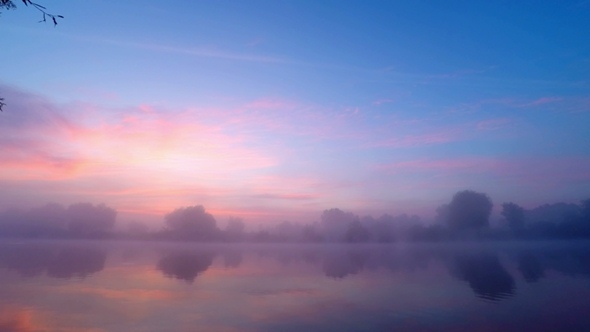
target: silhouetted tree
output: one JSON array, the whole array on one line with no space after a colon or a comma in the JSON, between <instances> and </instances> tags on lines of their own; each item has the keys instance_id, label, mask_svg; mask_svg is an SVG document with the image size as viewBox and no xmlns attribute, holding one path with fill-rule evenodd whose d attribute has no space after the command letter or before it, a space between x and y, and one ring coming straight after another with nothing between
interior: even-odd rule
<instances>
[{"instance_id":1,"label":"silhouetted tree","mask_svg":"<svg viewBox=\"0 0 590 332\"><path fill-rule=\"evenodd\" d=\"M510 202L511 203L502 203L502 210L501 214L506 220L511 230L516 234L520 234L523 232L525 225L525 216L524 209L518 205L514 203Z\"/></svg>"},{"instance_id":2,"label":"silhouetted tree","mask_svg":"<svg viewBox=\"0 0 590 332\"><path fill-rule=\"evenodd\" d=\"M205 240L210 240L217 239L219 235L219 230L216 225L216 220L212 215L206 212L203 206L199 205L197 206L181 207L166 215L165 218L165 222L169 230L175 238L182 239Z\"/></svg>"},{"instance_id":3,"label":"silhouetted tree","mask_svg":"<svg viewBox=\"0 0 590 332\"><path fill-rule=\"evenodd\" d=\"M408 231L408 239L415 241L419 241L436 242L448 239L448 229L441 225L437 224L426 226L422 224L414 224Z\"/></svg>"},{"instance_id":4,"label":"silhouetted tree","mask_svg":"<svg viewBox=\"0 0 590 332\"><path fill-rule=\"evenodd\" d=\"M559 202L561 203L548 204L544 204L533 209L525 211L525 215L527 222L531 224L538 222L548 222L556 224L567 220L576 218L580 215L581 207L576 204L567 203Z\"/></svg>"},{"instance_id":5,"label":"silhouetted tree","mask_svg":"<svg viewBox=\"0 0 590 332\"><path fill-rule=\"evenodd\" d=\"M52 223L47 219L53 217L52 215L43 216L36 212L39 208L29 210L13 209L4 210L0 215L0 236L15 237L38 238L50 237L59 233L60 231L50 225Z\"/></svg>"},{"instance_id":6,"label":"silhouetted tree","mask_svg":"<svg viewBox=\"0 0 590 332\"><path fill-rule=\"evenodd\" d=\"M448 222L451 229L456 230L461 230L478 229L489 226L489 217L491 213L493 205L490 199L486 194L467 190L465 191L457 192L449 205L449 217Z\"/></svg>"},{"instance_id":7,"label":"silhouetted tree","mask_svg":"<svg viewBox=\"0 0 590 332\"><path fill-rule=\"evenodd\" d=\"M590 237L590 217L588 217L590 209L588 200L584 200L580 205L568 203L545 204L531 210L526 210L525 214L528 226L528 234L533 237L542 238L586 238Z\"/></svg>"},{"instance_id":8,"label":"silhouetted tree","mask_svg":"<svg viewBox=\"0 0 590 332\"><path fill-rule=\"evenodd\" d=\"M438 223L443 224L447 224L449 223L449 219L450 209L449 204L443 204L436 209L436 214L435 221Z\"/></svg>"},{"instance_id":9,"label":"silhouetted tree","mask_svg":"<svg viewBox=\"0 0 590 332\"><path fill-rule=\"evenodd\" d=\"M551 222L547 221L538 221L530 224L527 229L527 233L529 237L536 238L549 238L556 237L557 231L557 227L556 223Z\"/></svg>"},{"instance_id":10,"label":"silhouetted tree","mask_svg":"<svg viewBox=\"0 0 590 332\"><path fill-rule=\"evenodd\" d=\"M95 206L90 203L78 203L69 206L66 212L68 220L68 229L74 236L81 237L103 237L115 226L117 212L113 209L103 204Z\"/></svg>"},{"instance_id":11,"label":"silhouetted tree","mask_svg":"<svg viewBox=\"0 0 590 332\"><path fill-rule=\"evenodd\" d=\"M350 243L363 242L368 242L370 239L370 233L358 220L354 220L350 225L345 235L345 241Z\"/></svg>"},{"instance_id":12,"label":"silhouetted tree","mask_svg":"<svg viewBox=\"0 0 590 332\"><path fill-rule=\"evenodd\" d=\"M586 200L581 201L581 206L580 217L578 221L579 224L580 222L580 228L582 229L581 234L583 237L590 238L590 199L586 199Z\"/></svg>"},{"instance_id":13,"label":"silhouetted tree","mask_svg":"<svg viewBox=\"0 0 590 332\"><path fill-rule=\"evenodd\" d=\"M115 223L116 211L104 205L95 206L89 203L80 203L71 205L68 209L59 204L54 203L50 203L43 206L31 208L30 210L23 210L13 209L7 210L0 214L0 235L15 237L42 238L74 236L72 237L102 237L112 230Z\"/></svg>"},{"instance_id":14,"label":"silhouetted tree","mask_svg":"<svg viewBox=\"0 0 590 332\"><path fill-rule=\"evenodd\" d=\"M373 222L368 223L365 218L363 223L370 231L374 240L381 243L389 243L394 242L395 238L395 230L396 226L395 218L388 214L383 214L377 219Z\"/></svg>"},{"instance_id":15,"label":"silhouetted tree","mask_svg":"<svg viewBox=\"0 0 590 332\"><path fill-rule=\"evenodd\" d=\"M321 219L321 227L322 231L325 235L327 240L332 241L342 241L352 222L357 221L359 217L350 212L345 212L337 208L326 210L322 212Z\"/></svg>"},{"instance_id":16,"label":"silhouetted tree","mask_svg":"<svg viewBox=\"0 0 590 332\"><path fill-rule=\"evenodd\" d=\"M269 232L266 230L260 230L252 234L252 238L254 241L255 242L265 243L266 242L271 242L273 239Z\"/></svg>"},{"instance_id":17,"label":"silhouetted tree","mask_svg":"<svg viewBox=\"0 0 590 332\"><path fill-rule=\"evenodd\" d=\"M55 27L57 24L57 19L65 18L61 15L57 15L51 14L47 12L45 7L37 3L33 2L29 0L21 0L24 5L33 7L42 13L42 20L39 22L46 22L48 17L53 23ZM9 10L17 8L13 0L0 0L0 15L2 10ZM4 98L0 98L0 111L3 111L3 107L7 105L4 102Z\"/></svg>"},{"instance_id":18,"label":"silhouetted tree","mask_svg":"<svg viewBox=\"0 0 590 332\"><path fill-rule=\"evenodd\" d=\"M586 199L586 200L581 201L581 209L580 213L582 218L585 222L590 223L590 199Z\"/></svg>"},{"instance_id":19,"label":"silhouetted tree","mask_svg":"<svg viewBox=\"0 0 590 332\"><path fill-rule=\"evenodd\" d=\"M315 224L310 224L306 225L303 227L301 236L303 241L306 242L321 242L324 240L323 236L319 232L317 223L313 223Z\"/></svg>"}]
</instances>

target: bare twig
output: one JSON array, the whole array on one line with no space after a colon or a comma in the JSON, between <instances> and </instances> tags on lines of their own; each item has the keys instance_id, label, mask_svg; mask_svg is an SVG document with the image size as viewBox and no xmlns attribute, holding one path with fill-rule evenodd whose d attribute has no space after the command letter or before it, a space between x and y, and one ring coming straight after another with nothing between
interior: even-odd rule
<instances>
[{"instance_id":1,"label":"bare twig","mask_svg":"<svg viewBox=\"0 0 590 332\"><path fill-rule=\"evenodd\" d=\"M41 12L43 16L43 18L40 22L46 22L48 17L51 19L55 27L58 23L57 22L57 18L65 18L61 15L56 15L46 12L46 7L45 7L30 0L22 0L23 3L27 6L31 5L32 6Z\"/></svg>"}]
</instances>

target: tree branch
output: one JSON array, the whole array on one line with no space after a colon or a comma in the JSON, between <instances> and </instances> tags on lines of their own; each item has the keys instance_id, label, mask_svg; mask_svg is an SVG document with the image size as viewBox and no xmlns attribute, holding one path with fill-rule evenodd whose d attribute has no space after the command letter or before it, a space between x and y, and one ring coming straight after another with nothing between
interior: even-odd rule
<instances>
[{"instance_id":1,"label":"tree branch","mask_svg":"<svg viewBox=\"0 0 590 332\"><path fill-rule=\"evenodd\" d=\"M30 0L22 0L22 1L26 6L30 5L32 6L41 12L43 16L43 18L40 22L46 22L48 17L51 19L55 27L58 23L57 22L57 18L65 18L61 15L57 15L51 14L46 11L46 7L45 7Z\"/></svg>"}]
</instances>

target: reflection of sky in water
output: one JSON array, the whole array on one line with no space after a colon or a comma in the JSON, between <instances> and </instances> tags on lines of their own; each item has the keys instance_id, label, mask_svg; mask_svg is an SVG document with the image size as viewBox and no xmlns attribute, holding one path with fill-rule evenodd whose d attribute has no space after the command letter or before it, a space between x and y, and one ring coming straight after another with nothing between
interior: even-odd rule
<instances>
[{"instance_id":1,"label":"reflection of sky in water","mask_svg":"<svg viewBox=\"0 0 590 332\"><path fill-rule=\"evenodd\" d=\"M590 247L583 244L572 245L504 244L502 248L493 246L453 245L396 247L392 246L293 246L145 244L67 242L34 244L25 242L0 244L0 331L86 330L111 331L193 331L305 331L373 331L399 329L442 330L511 330L584 329L590 327L590 320L584 312L590 303Z\"/></svg>"}]
</instances>

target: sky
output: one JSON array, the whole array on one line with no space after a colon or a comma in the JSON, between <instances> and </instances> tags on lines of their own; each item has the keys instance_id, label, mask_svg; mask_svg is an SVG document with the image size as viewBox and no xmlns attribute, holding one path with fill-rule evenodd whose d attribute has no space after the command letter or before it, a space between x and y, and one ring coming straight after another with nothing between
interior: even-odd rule
<instances>
[{"instance_id":1,"label":"sky","mask_svg":"<svg viewBox=\"0 0 590 332\"><path fill-rule=\"evenodd\" d=\"M181 206L202 205L220 221L240 216L247 224L318 220L323 209L338 208L361 215L414 213L431 220L437 206L449 202L455 192L468 189L489 194L498 213L501 203L514 202L528 208L555 202L577 203L590 195L590 1L269 1L170 1L38 0L51 13L65 16L57 24L39 22L43 14L16 1L18 9L1 12L0 95L6 104L0 116L0 208L37 206L49 202L68 204L79 202L103 203L118 210L118 219L160 222L164 215Z\"/></svg>"}]
</instances>

